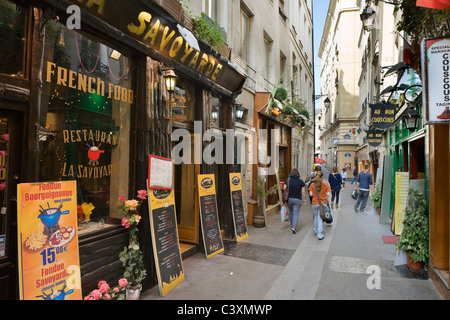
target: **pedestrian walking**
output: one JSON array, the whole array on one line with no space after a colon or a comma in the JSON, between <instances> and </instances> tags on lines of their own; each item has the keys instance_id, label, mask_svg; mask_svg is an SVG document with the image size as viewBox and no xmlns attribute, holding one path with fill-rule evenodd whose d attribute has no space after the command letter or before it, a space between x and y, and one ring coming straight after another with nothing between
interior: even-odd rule
<instances>
[{"instance_id":1,"label":"pedestrian walking","mask_svg":"<svg viewBox=\"0 0 450 320\"><path fill-rule=\"evenodd\" d=\"M368 197L369 197L370 190L370 186L373 185L373 181L372 174L367 170L371 167L369 165L365 165L365 170L359 173L358 178L356 185L356 189L359 190L358 198L354 207L355 212L358 212L359 205L360 207L360 212L365 213L365 209Z\"/></svg>"},{"instance_id":2,"label":"pedestrian walking","mask_svg":"<svg viewBox=\"0 0 450 320\"><path fill-rule=\"evenodd\" d=\"M288 204L289 216L291 224L291 229L294 234L298 233L297 232L297 228L299 213L302 204L306 204L306 194L305 189L306 185L304 181L300 179L300 175L298 169L293 168L288 179L285 183L285 189L287 185L289 188L289 195Z\"/></svg>"},{"instance_id":3,"label":"pedestrian walking","mask_svg":"<svg viewBox=\"0 0 450 320\"><path fill-rule=\"evenodd\" d=\"M352 186L353 184L356 180L357 179L358 171L356 167L355 168L353 171L353 178L351 184Z\"/></svg>"},{"instance_id":4,"label":"pedestrian walking","mask_svg":"<svg viewBox=\"0 0 450 320\"><path fill-rule=\"evenodd\" d=\"M328 181L330 185L331 191L331 206L332 210L334 207L334 203L336 200L336 208L339 208L339 201L340 191L342 187L342 176L337 171L337 167L333 167L333 171L329 176Z\"/></svg>"},{"instance_id":5,"label":"pedestrian walking","mask_svg":"<svg viewBox=\"0 0 450 320\"><path fill-rule=\"evenodd\" d=\"M341 171L342 183L342 187L345 188L345 181L347 177L347 168L343 168L342 173Z\"/></svg>"},{"instance_id":6,"label":"pedestrian walking","mask_svg":"<svg viewBox=\"0 0 450 320\"><path fill-rule=\"evenodd\" d=\"M320 216L320 208L319 197L321 203L326 203L330 197L331 193L331 188L327 183L323 181L323 176L322 172L318 172L313 182L309 188L310 195L313 197L312 201L312 205L314 222L313 229L319 240L321 240L324 238L323 231L323 222Z\"/></svg>"}]
</instances>

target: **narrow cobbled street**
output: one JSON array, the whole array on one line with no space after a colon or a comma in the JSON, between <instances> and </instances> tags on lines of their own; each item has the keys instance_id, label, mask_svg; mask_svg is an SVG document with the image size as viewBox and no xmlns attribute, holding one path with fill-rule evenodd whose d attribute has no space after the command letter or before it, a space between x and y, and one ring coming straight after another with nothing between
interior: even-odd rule
<instances>
[{"instance_id":1,"label":"narrow cobbled street","mask_svg":"<svg viewBox=\"0 0 450 320\"><path fill-rule=\"evenodd\" d=\"M334 221L332 225L324 225L325 240L318 241L312 229L313 220L311 207L308 200L306 205L301 208L298 233L293 235L288 222L281 223L279 214L268 217L267 226L263 228L249 227L249 237L238 244L226 241L226 252L207 260L204 254L199 253L183 262L187 279L166 296L161 297L157 286L143 294L142 299L149 300L318 300L326 299L344 300L441 300L441 297L429 278L425 270L413 273L404 264L396 265L396 251L395 244L385 242L382 236L392 236L389 225L378 224L378 216L369 200L365 213L356 213L353 207L355 202L351 197L352 186L348 183L341 195L341 204L339 209L333 209ZM373 270L378 271L379 281L373 279L377 275Z\"/></svg>"}]
</instances>

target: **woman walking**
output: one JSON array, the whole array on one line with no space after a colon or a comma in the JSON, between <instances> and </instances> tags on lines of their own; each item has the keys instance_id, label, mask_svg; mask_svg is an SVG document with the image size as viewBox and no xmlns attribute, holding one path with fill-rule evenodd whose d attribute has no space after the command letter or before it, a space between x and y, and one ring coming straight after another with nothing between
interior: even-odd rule
<instances>
[{"instance_id":1,"label":"woman walking","mask_svg":"<svg viewBox=\"0 0 450 320\"><path fill-rule=\"evenodd\" d=\"M306 203L306 199L305 188L306 184L300 177L299 172L295 167L290 174L290 178L286 181L285 186L289 186L289 198L288 202L289 216L291 224L291 229L294 234L298 233L297 232L297 228L299 213L301 206Z\"/></svg>"},{"instance_id":2,"label":"woman walking","mask_svg":"<svg viewBox=\"0 0 450 320\"><path fill-rule=\"evenodd\" d=\"M334 202L336 199L336 208L339 208L339 200L340 192L342 185L342 179L341 175L337 172L337 167L334 167L332 173L330 173L328 180L330 184L331 192L332 195L331 200L331 208L334 208Z\"/></svg>"},{"instance_id":3,"label":"woman walking","mask_svg":"<svg viewBox=\"0 0 450 320\"><path fill-rule=\"evenodd\" d=\"M330 186L322 180L323 175L318 174L309 188L310 195L313 197L312 204L314 223L314 231L320 241L324 238L323 231L323 222L320 216L320 207L321 203L326 204L328 199L330 196L331 190ZM320 204L319 200L320 199Z\"/></svg>"}]
</instances>

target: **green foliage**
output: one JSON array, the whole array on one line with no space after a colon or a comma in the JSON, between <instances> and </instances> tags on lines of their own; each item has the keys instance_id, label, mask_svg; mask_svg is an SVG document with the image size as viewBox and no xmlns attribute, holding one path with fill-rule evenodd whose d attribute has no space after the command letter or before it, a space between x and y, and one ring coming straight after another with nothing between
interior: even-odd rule
<instances>
[{"instance_id":1,"label":"green foliage","mask_svg":"<svg viewBox=\"0 0 450 320\"><path fill-rule=\"evenodd\" d=\"M277 87L275 90L274 98L280 101L284 101L288 98L287 97L288 94L286 89L282 87Z\"/></svg>"},{"instance_id":2,"label":"green foliage","mask_svg":"<svg viewBox=\"0 0 450 320\"><path fill-rule=\"evenodd\" d=\"M372 201L373 205L375 208L379 208L381 207L382 191L382 180L378 180L375 185L375 190L373 194L372 195Z\"/></svg>"},{"instance_id":3,"label":"green foliage","mask_svg":"<svg viewBox=\"0 0 450 320\"><path fill-rule=\"evenodd\" d=\"M399 252L402 250L408 253L414 262L425 262L429 256L428 251L428 236L429 232L428 227L428 216L426 210L426 203L423 194L417 190L409 189L408 196L408 204L406 210L405 218L403 222L404 227L402 233L396 246Z\"/></svg>"},{"instance_id":4,"label":"green foliage","mask_svg":"<svg viewBox=\"0 0 450 320\"><path fill-rule=\"evenodd\" d=\"M421 57L420 50L420 44L424 38L443 36L449 33L450 23L450 9L444 9L440 10L416 6L416 0L403 0L399 6L394 10L400 10L402 17L397 26L397 32L399 33L405 31L411 38L410 42L413 48L415 56L412 60L414 69L420 71L420 61Z\"/></svg>"},{"instance_id":5,"label":"green foliage","mask_svg":"<svg viewBox=\"0 0 450 320\"><path fill-rule=\"evenodd\" d=\"M219 25L214 21L212 21L202 12L200 17L195 15L193 18L194 29L193 31L196 36L207 43L213 47L217 49L222 45L227 45L223 39L222 34L219 29Z\"/></svg>"}]
</instances>

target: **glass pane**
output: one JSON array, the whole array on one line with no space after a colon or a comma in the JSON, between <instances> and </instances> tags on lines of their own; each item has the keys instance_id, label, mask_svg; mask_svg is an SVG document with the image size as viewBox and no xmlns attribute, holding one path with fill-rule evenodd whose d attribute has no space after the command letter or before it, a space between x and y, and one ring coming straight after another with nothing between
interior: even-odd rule
<instances>
[{"instance_id":1,"label":"glass pane","mask_svg":"<svg viewBox=\"0 0 450 320\"><path fill-rule=\"evenodd\" d=\"M9 136L8 119L6 118L0 118L0 211L0 258L5 256L6 252L7 220L6 212L7 198L6 186L7 179L8 157L9 152L8 147Z\"/></svg>"},{"instance_id":2,"label":"glass pane","mask_svg":"<svg viewBox=\"0 0 450 320\"><path fill-rule=\"evenodd\" d=\"M24 57L25 49L25 13L23 9L18 10L15 4L6 0L0 0L0 73L1 73L16 77L24 77L25 67Z\"/></svg>"},{"instance_id":3,"label":"glass pane","mask_svg":"<svg viewBox=\"0 0 450 320\"><path fill-rule=\"evenodd\" d=\"M91 204L95 207L89 218L94 221L106 220L110 217L121 218L121 212L117 209L119 196L128 199L131 112L135 99L135 66L123 53L99 42L95 37L70 30L55 21L50 21L45 28L45 43L43 77L44 82L41 103L40 132L39 138L41 154L40 181L77 180L79 213L79 218L87 220L86 215L89 211L87 205Z\"/></svg>"}]
</instances>

